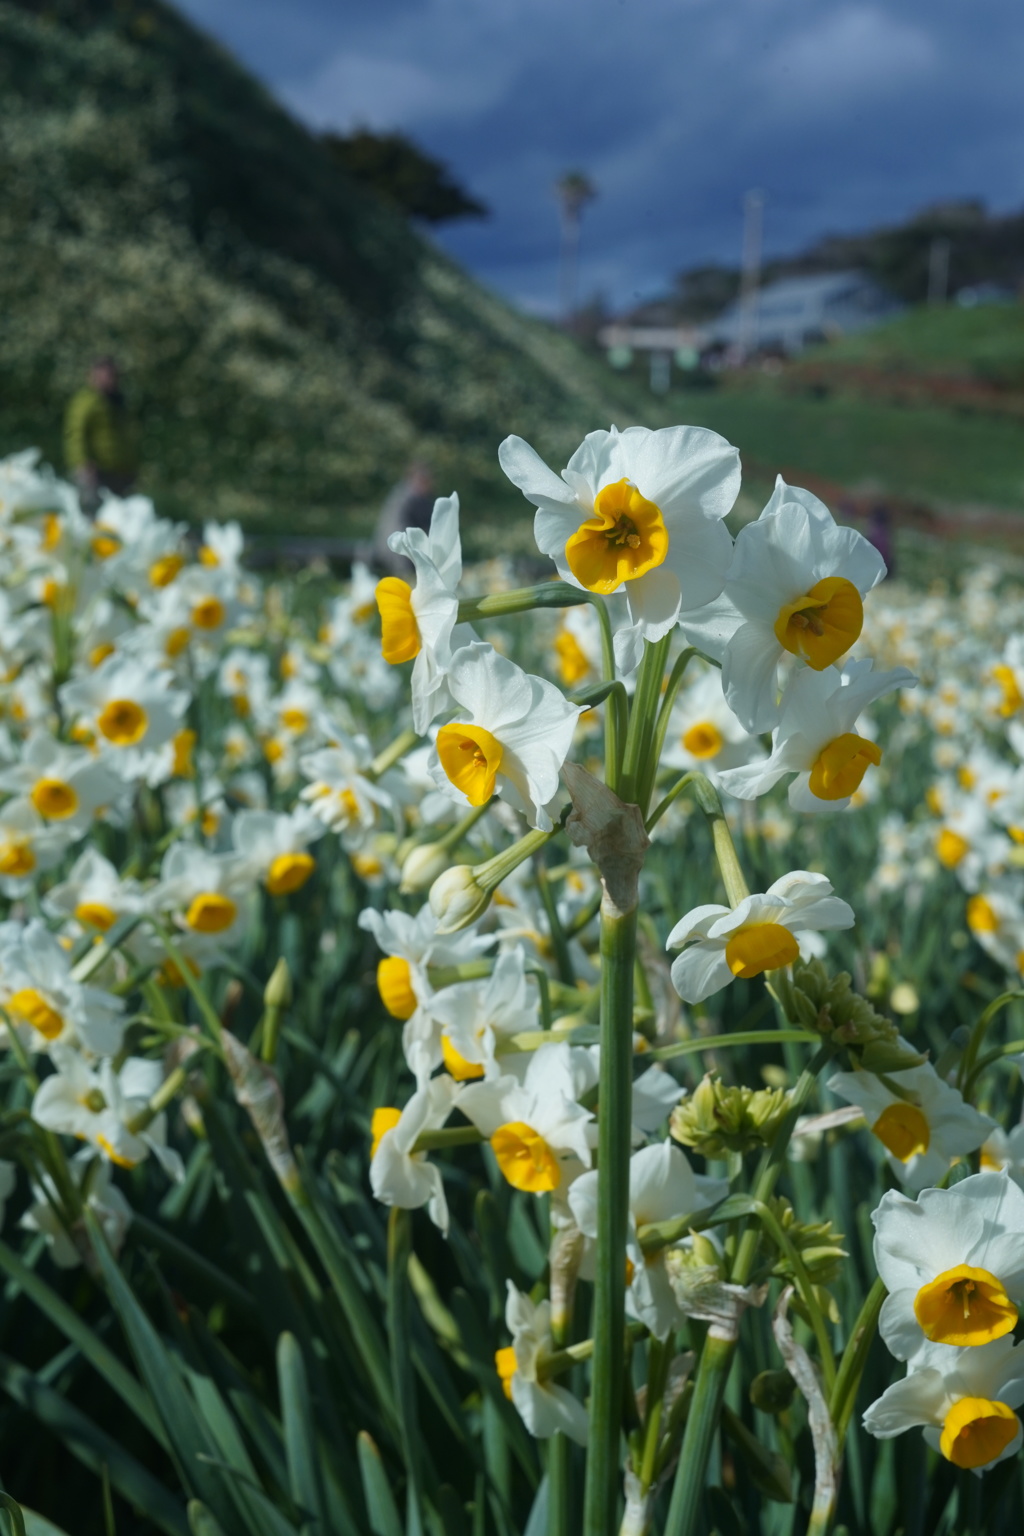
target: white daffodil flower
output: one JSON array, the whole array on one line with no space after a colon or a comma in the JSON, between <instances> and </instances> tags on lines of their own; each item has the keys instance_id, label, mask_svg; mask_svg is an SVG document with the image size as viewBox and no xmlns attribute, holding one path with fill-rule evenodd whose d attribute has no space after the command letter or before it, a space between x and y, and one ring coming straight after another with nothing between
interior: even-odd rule
<instances>
[{"instance_id":1,"label":"white daffodil flower","mask_svg":"<svg viewBox=\"0 0 1024 1536\"><path fill-rule=\"evenodd\" d=\"M1024 1435L1016 1410L1024 1401L1024 1345L1016 1345L1008 1334L975 1348L952 1348L943 1344L924 1344L913 1359L906 1378L891 1385L864 1413L864 1428L877 1438L892 1438L914 1427L923 1427L926 1444L955 1465L980 1475L1019 1451Z\"/></svg>"},{"instance_id":2,"label":"white daffodil flower","mask_svg":"<svg viewBox=\"0 0 1024 1536\"><path fill-rule=\"evenodd\" d=\"M870 766L881 763L883 751L872 739L857 734L854 728L863 709L887 693L916 684L915 676L905 667L875 674L870 660L849 663L842 673L833 667L820 672L801 667L790 679L781 701L779 723L772 737L772 753L766 760L727 770L720 775L721 788L740 799L753 799L768 792L786 774L797 774L789 788L789 802L794 811L827 812L846 809Z\"/></svg>"},{"instance_id":3,"label":"white daffodil flower","mask_svg":"<svg viewBox=\"0 0 1024 1536\"><path fill-rule=\"evenodd\" d=\"M113 1182L113 1165L107 1160L97 1161L91 1148L86 1148L69 1160L69 1166L78 1186L88 1185L84 1203L99 1223L114 1256L119 1254L133 1215L132 1209L126 1198ZM61 1197L47 1175L33 1186L34 1202L21 1218L20 1226L28 1231L41 1233L46 1241L50 1258L58 1267L68 1269L78 1267L89 1250L89 1241L83 1226L76 1231L81 1243L75 1242L58 1215Z\"/></svg>"},{"instance_id":4,"label":"white daffodil flower","mask_svg":"<svg viewBox=\"0 0 1024 1536\"><path fill-rule=\"evenodd\" d=\"M793 963L800 953L797 936L802 932L852 928L856 918L850 905L833 894L833 886L823 874L794 870L773 883L765 894L750 894L733 909L717 904L702 905L685 916L672 930L665 945L668 950L686 946L672 964L671 976L675 989L687 1004L696 1004L726 986L736 977L749 978Z\"/></svg>"},{"instance_id":5,"label":"white daffodil flower","mask_svg":"<svg viewBox=\"0 0 1024 1536\"><path fill-rule=\"evenodd\" d=\"M441 1028L440 1043L445 1068L457 1081L497 1077L510 1070L507 1055L503 1062L502 1053L512 1035L541 1030L537 981L526 973L525 958L520 948L498 954L492 974L484 980L459 982L436 993L430 1003L430 1015Z\"/></svg>"},{"instance_id":6,"label":"white daffodil flower","mask_svg":"<svg viewBox=\"0 0 1024 1536\"><path fill-rule=\"evenodd\" d=\"M546 1044L534 1052L522 1083L512 1076L470 1083L463 1091L458 1107L490 1143L501 1172L513 1187L527 1192L563 1195L576 1175L590 1165L593 1115L578 1103L571 1050L566 1044Z\"/></svg>"},{"instance_id":7,"label":"white daffodil flower","mask_svg":"<svg viewBox=\"0 0 1024 1536\"><path fill-rule=\"evenodd\" d=\"M752 757L764 758L760 741L745 730L727 704L722 688L721 673L717 668L708 668L698 679L681 693L674 706L669 720L661 762L663 766L685 770L699 769L717 783L722 772L748 763Z\"/></svg>"},{"instance_id":8,"label":"white daffodil flower","mask_svg":"<svg viewBox=\"0 0 1024 1536\"><path fill-rule=\"evenodd\" d=\"M674 627L682 611L699 609L720 595L732 556L732 541L723 521L732 508L740 487L739 454L725 439L700 427L679 426L657 430L635 427L588 433L559 478L523 439L511 435L501 445L498 458L505 473L537 509L533 531L540 551L553 559L561 577L573 585L604 597L625 590L628 622L615 636L616 658L621 671L630 672L639 662L644 640L657 641Z\"/></svg>"},{"instance_id":9,"label":"white daffodil flower","mask_svg":"<svg viewBox=\"0 0 1024 1536\"><path fill-rule=\"evenodd\" d=\"M144 911L145 894L141 885L133 880L123 880L113 864L101 855L95 847L86 848L73 865L66 879L50 889L43 899L43 909L48 915L58 918L73 918L83 930L105 934L121 916Z\"/></svg>"},{"instance_id":10,"label":"white daffodil flower","mask_svg":"<svg viewBox=\"0 0 1024 1536\"><path fill-rule=\"evenodd\" d=\"M251 875L237 854L215 854L195 844L177 842L168 849L162 862L160 880L148 895L147 904L151 912L172 914L177 926L192 937L198 936L224 943L241 939L247 895L251 892Z\"/></svg>"},{"instance_id":11,"label":"white daffodil flower","mask_svg":"<svg viewBox=\"0 0 1024 1536\"><path fill-rule=\"evenodd\" d=\"M242 718L262 714L269 701L271 690L269 658L262 653L234 647L224 657L217 672L217 684L220 692L232 700L237 713Z\"/></svg>"},{"instance_id":12,"label":"white daffodil flower","mask_svg":"<svg viewBox=\"0 0 1024 1536\"><path fill-rule=\"evenodd\" d=\"M423 735L436 715L452 706L443 682L453 651L475 639L470 625L457 626L458 606L457 588L462 574L458 495L436 499L428 532L413 527L390 535L389 549L407 558L416 569L415 587L397 576L384 577L377 585L375 594L382 625L382 650L385 661L396 665L415 658L411 681L414 730Z\"/></svg>"},{"instance_id":13,"label":"white daffodil flower","mask_svg":"<svg viewBox=\"0 0 1024 1536\"><path fill-rule=\"evenodd\" d=\"M1005 1171L1024 1189L1024 1124L1017 1124L1008 1133L997 1127L991 1131L981 1148L980 1159L981 1170Z\"/></svg>"},{"instance_id":14,"label":"white daffodil flower","mask_svg":"<svg viewBox=\"0 0 1024 1536\"><path fill-rule=\"evenodd\" d=\"M89 829L100 810L124 800L125 785L104 760L79 747L60 742L47 732L34 731L22 749L17 762L0 771L0 790L25 797L47 824L63 826L69 833L80 835Z\"/></svg>"},{"instance_id":15,"label":"white daffodil flower","mask_svg":"<svg viewBox=\"0 0 1024 1536\"><path fill-rule=\"evenodd\" d=\"M890 1350L898 1359L911 1359L925 1341L974 1348L1013 1332L1024 1300L1024 1191L1004 1172L985 1172L970 1176L951 1189L926 1189L914 1200L890 1190L871 1216L876 1230L874 1253L877 1272L889 1292L880 1314L879 1332Z\"/></svg>"},{"instance_id":16,"label":"white daffodil flower","mask_svg":"<svg viewBox=\"0 0 1024 1536\"><path fill-rule=\"evenodd\" d=\"M996 711L1004 719L1011 719L1024 709L1024 637L1016 633L1008 639L1000 661L991 668L991 675L1001 692Z\"/></svg>"},{"instance_id":17,"label":"white daffodil flower","mask_svg":"<svg viewBox=\"0 0 1024 1536\"><path fill-rule=\"evenodd\" d=\"M315 751L299 760L299 771L310 781L301 792L300 798L308 803L314 815L330 829L340 833L343 847L350 852L358 848L375 827L381 810L392 808L393 800L389 791L365 775L373 756L368 740L362 734L349 738L338 738L334 745Z\"/></svg>"},{"instance_id":18,"label":"white daffodil flower","mask_svg":"<svg viewBox=\"0 0 1024 1536\"><path fill-rule=\"evenodd\" d=\"M629 1223L627 1239L627 1306L629 1313L647 1326L655 1337L663 1340L685 1320L665 1269L665 1249L645 1255L637 1235L642 1226L704 1211L721 1200L728 1194L728 1180L695 1175L684 1152L669 1140L634 1152L630 1161L629 1200ZM569 1189L568 1202L579 1229L590 1242L581 1273L592 1276L597 1229L598 1173L594 1171L581 1175Z\"/></svg>"},{"instance_id":19,"label":"white daffodil flower","mask_svg":"<svg viewBox=\"0 0 1024 1536\"><path fill-rule=\"evenodd\" d=\"M387 1012L404 1023L402 1042L407 1063L421 1088L442 1059L441 1026L431 1013L435 992L429 981L428 966L449 967L477 959L493 947L493 937L478 934L469 928L450 935L438 936L436 918L427 904L414 916L396 910L381 912L369 907L359 914L359 926L372 934L385 957L377 965L377 987Z\"/></svg>"},{"instance_id":20,"label":"white daffodil flower","mask_svg":"<svg viewBox=\"0 0 1024 1536\"><path fill-rule=\"evenodd\" d=\"M33 1119L48 1130L76 1137L88 1143L118 1167L132 1168L152 1153L165 1172L177 1182L185 1176L180 1155L166 1144L166 1114L160 1113L141 1131L130 1130L129 1122L145 1109L165 1079L161 1062L130 1057L116 1073L109 1057L94 1070L72 1048L55 1046L50 1054L57 1071L43 1081L36 1093L30 1110Z\"/></svg>"},{"instance_id":21,"label":"white daffodil flower","mask_svg":"<svg viewBox=\"0 0 1024 1536\"><path fill-rule=\"evenodd\" d=\"M914 1193L939 1182L955 1161L980 1147L995 1127L993 1121L966 1103L959 1091L944 1081L929 1062L895 1074L891 1080L907 1097L900 1097L889 1089L881 1079L866 1070L836 1073L828 1082L829 1089L850 1104L861 1106L871 1131L885 1147L891 1169L905 1186Z\"/></svg>"},{"instance_id":22,"label":"white daffodil flower","mask_svg":"<svg viewBox=\"0 0 1024 1536\"><path fill-rule=\"evenodd\" d=\"M216 568L237 576L241 574L241 559L244 548L244 534L238 522L218 523L207 521L203 529L203 541L198 553L200 565Z\"/></svg>"},{"instance_id":23,"label":"white daffodil flower","mask_svg":"<svg viewBox=\"0 0 1024 1536\"><path fill-rule=\"evenodd\" d=\"M547 808L557 792L561 767L570 749L580 709L568 703L558 689L543 679L526 673L485 643L477 642L454 653L446 682L461 718L440 727L430 763L430 773L438 789L463 806L481 807L496 793L526 816L531 826L547 831L553 826Z\"/></svg>"},{"instance_id":24,"label":"white daffodil flower","mask_svg":"<svg viewBox=\"0 0 1024 1536\"><path fill-rule=\"evenodd\" d=\"M59 689L63 709L75 722L76 739L85 739L98 748L108 765L129 782L169 776L172 763L163 761L160 751L176 734L189 701L188 694L173 687L173 677L142 657L114 654L88 675L70 680Z\"/></svg>"},{"instance_id":25,"label":"white daffodil flower","mask_svg":"<svg viewBox=\"0 0 1024 1536\"><path fill-rule=\"evenodd\" d=\"M787 652L819 671L841 659L861 635L864 597L885 575L885 564L875 548L855 529L838 526L823 503L807 491L787 485L779 475L774 492L758 520L740 531L722 597L703 614L683 617L683 627L689 641L721 662L725 697L743 725L752 732L768 731L778 722L777 667Z\"/></svg>"},{"instance_id":26,"label":"white daffodil flower","mask_svg":"<svg viewBox=\"0 0 1024 1536\"><path fill-rule=\"evenodd\" d=\"M11 800L0 809L0 893L13 900L26 894L33 885L36 875L58 864L74 840L73 834L61 823L45 822L27 799Z\"/></svg>"},{"instance_id":27,"label":"white daffodil flower","mask_svg":"<svg viewBox=\"0 0 1024 1536\"><path fill-rule=\"evenodd\" d=\"M583 1405L566 1389L553 1380L543 1379L544 1358L554 1352L551 1331L551 1303L547 1300L535 1304L508 1280L505 1322L513 1340L512 1344L496 1352L495 1363L506 1396L513 1402L529 1431L535 1438L544 1439L561 1432L584 1446L588 1436L588 1414Z\"/></svg>"},{"instance_id":28,"label":"white daffodil flower","mask_svg":"<svg viewBox=\"0 0 1024 1536\"><path fill-rule=\"evenodd\" d=\"M372 1136L370 1178L373 1195L384 1204L410 1210L426 1206L431 1220L446 1236L450 1219L439 1167L429 1161L426 1153L412 1150L422 1132L443 1128L454 1107L461 1107L460 1095L464 1091L449 1076L440 1076L418 1088L402 1110L387 1107L374 1110L371 1129Z\"/></svg>"},{"instance_id":29,"label":"white daffodil flower","mask_svg":"<svg viewBox=\"0 0 1024 1536\"><path fill-rule=\"evenodd\" d=\"M5 934L0 950L0 1007L10 1027L26 1032L31 1050L47 1051L56 1041L63 1045L78 1045L95 1056L114 1056L120 1048L124 1029L124 1001L96 987L81 984L72 977L68 955L40 920L33 920L17 933Z\"/></svg>"},{"instance_id":30,"label":"white daffodil flower","mask_svg":"<svg viewBox=\"0 0 1024 1536\"><path fill-rule=\"evenodd\" d=\"M274 896L293 894L303 887L314 871L315 859L308 849L326 830L323 822L302 805L289 814L262 810L242 810L232 822L232 840L239 857L253 876Z\"/></svg>"}]
</instances>

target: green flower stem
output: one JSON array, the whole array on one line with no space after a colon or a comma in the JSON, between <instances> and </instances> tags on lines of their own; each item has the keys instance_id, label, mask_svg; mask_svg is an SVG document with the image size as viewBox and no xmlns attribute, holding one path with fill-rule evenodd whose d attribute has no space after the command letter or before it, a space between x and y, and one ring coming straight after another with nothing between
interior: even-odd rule
<instances>
[{"instance_id":1,"label":"green flower stem","mask_svg":"<svg viewBox=\"0 0 1024 1536\"><path fill-rule=\"evenodd\" d=\"M605 719L605 779L608 787L617 793L621 774L622 754L628 726L628 698L620 681L610 694L607 704ZM601 596L587 593L587 595L599 624L601 636L603 678L607 682L614 682L616 678L613 637L607 604Z\"/></svg>"},{"instance_id":2,"label":"green flower stem","mask_svg":"<svg viewBox=\"0 0 1024 1536\"><path fill-rule=\"evenodd\" d=\"M494 959L482 959L449 966L427 966L427 974L431 986L436 992L461 981L484 979L492 974L494 967Z\"/></svg>"},{"instance_id":3,"label":"green flower stem","mask_svg":"<svg viewBox=\"0 0 1024 1536\"><path fill-rule=\"evenodd\" d=\"M565 927L566 936L570 938L575 936L583 930L593 919L598 913L601 902L601 893L599 889L586 904ZM1023 1043L1021 1049L1024 1050Z\"/></svg>"},{"instance_id":4,"label":"green flower stem","mask_svg":"<svg viewBox=\"0 0 1024 1536\"><path fill-rule=\"evenodd\" d=\"M460 600L458 611L458 623L471 623L481 619L507 616L536 609L561 608L580 605L592 601L592 594L558 579L532 586L493 594L481 598Z\"/></svg>"},{"instance_id":5,"label":"green flower stem","mask_svg":"<svg viewBox=\"0 0 1024 1536\"><path fill-rule=\"evenodd\" d=\"M536 854L533 861L535 879L548 922L553 953L559 978L565 986L574 987L575 976L566 936L557 909L555 898L549 882L542 855Z\"/></svg>"},{"instance_id":6,"label":"green flower stem","mask_svg":"<svg viewBox=\"0 0 1024 1536\"><path fill-rule=\"evenodd\" d=\"M620 1435L625 1363L625 1274L631 1140L633 979L638 909L622 912L606 897L601 908L601 1030L598 1166L598 1226L593 1320L594 1348L591 1387L591 1425L587 1456L583 1536L614 1536L620 1466Z\"/></svg>"},{"instance_id":7,"label":"green flower stem","mask_svg":"<svg viewBox=\"0 0 1024 1536\"><path fill-rule=\"evenodd\" d=\"M654 788L658 767L674 704L688 664L697 653L695 647L686 647L677 658L671 671L661 699L648 760L648 767L641 788L641 804L645 807L649 804Z\"/></svg>"},{"instance_id":8,"label":"green flower stem","mask_svg":"<svg viewBox=\"0 0 1024 1536\"><path fill-rule=\"evenodd\" d=\"M1024 997L1024 991L1012 990L1004 993L994 999L984 1010L973 1027L968 1044L962 1057L958 1074L957 1086L964 1092L968 1081L973 1088L974 1070L979 1052L989 1026L1001 1009L1007 1006L1013 1001Z\"/></svg>"},{"instance_id":9,"label":"green flower stem","mask_svg":"<svg viewBox=\"0 0 1024 1536\"><path fill-rule=\"evenodd\" d=\"M796 1028L759 1031L741 1031L728 1034L700 1037L646 1051L645 1056L657 1061L662 1061L710 1050L718 1050L737 1046L768 1045L787 1042L820 1045L821 1039L820 1035Z\"/></svg>"},{"instance_id":10,"label":"green flower stem","mask_svg":"<svg viewBox=\"0 0 1024 1536\"><path fill-rule=\"evenodd\" d=\"M691 781L697 803L707 819L711 832L716 856L729 903L734 908L750 894L736 851L718 792L707 777L702 774L695 774Z\"/></svg>"},{"instance_id":11,"label":"green flower stem","mask_svg":"<svg viewBox=\"0 0 1024 1536\"><path fill-rule=\"evenodd\" d=\"M788 1261L797 1290L808 1313L818 1346L825 1389L828 1394L834 1389L837 1375L834 1354L824 1316L818 1303L813 1284L799 1253L767 1205L761 1201L757 1201L754 1212L775 1244L783 1253Z\"/></svg>"},{"instance_id":12,"label":"green flower stem","mask_svg":"<svg viewBox=\"0 0 1024 1536\"><path fill-rule=\"evenodd\" d=\"M661 1341L652 1337L648 1346L648 1373L642 1453L638 1472L642 1493L646 1494L655 1480L665 1393L672 1353L671 1340Z\"/></svg>"},{"instance_id":13,"label":"green flower stem","mask_svg":"<svg viewBox=\"0 0 1024 1536\"><path fill-rule=\"evenodd\" d=\"M208 997L176 943L167 931L161 928L155 928L170 958L176 967L186 987L193 997L214 1040L219 1044L221 1039L222 1027L221 1021Z\"/></svg>"},{"instance_id":14,"label":"green flower stem","mask_svg":"<svg viewBox=\"0 0 1024 1536\"><path fill-rule=\"evenodd\" d=\"M136 1135L149 1126L152 1122L171 1102L185 1084L187 1077L186 1068L178 1067L171 1072L143 1110L131 1118L127 1123L126 1128L130 1134Z\"/></svg>"},{"instance_id":15,"label":"green flower stem","mask_svg":"<svg viewBox=\"0 0 1024 1536\"><path fill-rule=\"evenodd\" d=\"M836 1378L829 1397L829 1410L841 1449L846 1434L869 1351L873 1341L881 1308L888 1293L881 1279L876 1278L863 1304L843 1353Z\"/></svg>"},{"instance_id":16,"label":"green flower stem","mask_svg":"<svg viewBox=\"0 0 1024 1536\"><path fill-rule=\"evenodd\" d=\"M410 1310L409 1262L412 1250L411 1212L395 1207L389 1213L387 1243L387 1330L390 1347L391 1382L399 1421L402 1453L407 1475L406 1502L406 1536L422 1536L420 1450Z\"/></svg>"},{"instance_id":17,"label":"green flower stem","mask_svg":"<svg viewBox=\"0 0 1024 1536\"><path fill-rule=\"evenodd\" d=\"M414 1144L410 1155L430 1151L459 1146L480 1144L487 1139L474 1125L434 1129L421 1132Z\"/></svg>"},{"instance_id":18,"label":"green flower stem","mask_svg":"<svg viewBox=\"0 0 1024 1536\"><path fill-rule=\"evenodd\" d=\"M636 688L630 712L623 758L622 774L617 792L623 801L641 805L642 786L649 785L653 780L656 763L650 767L665 660L671 639L669 635L656 642L645 642Z\"/></svg>"},{"instance_id":19,"label":"green flower stem","mask_svg":"<svg viewBox=\"0 0 1024 1536\"><path fill-rule=\"evenodd\" d=\"M492 797L482 804L473 808L446 833L437 841L436 848L448 851L459 844L468 832L483 818L494 803L496 797Z\"/></svg>"},{"instance_id":20,"label":"green flower stem","mask_svg":"<svg viewBox=\"0 0 1024 1536\"><path fill-rule=\"evenodd\" d=\"M694 781L695 771L691 771L681 776L648 816L645 822L645 828L649 833L667 811L678 796Z\"/></svg>"},{"instance_id":21,"label":"green flower stem","mask_svg":"<svg viewBox=\"0 0 1024 1536\"><path fill-rule=\"evenodd\" d=\"M692 1536L702 1505L707 1464L717 1427L726 1386L738 1340L738 1320L732 1336L721 1336L712 1324L705 1342L698 1367L692 1409L689 1413L664 1536ZM770 1198L783 1167L792 1132L820 1074L835 1052L831 1045L823 1045L797 1081L791 1095L789 1108L755 1176L752 1200L765 1205ZM741 1238L730 1278L734 1285L748 1286L756 1259L759 1240L758 1226L748 1225Z\"/></svg>"},{"instance_id":22,"label":"green flower stem","mask_svg":"<svg viewBox=\"0 0 1024 1536\"><path fill-rule=\"evenodd\" d=\"M548 1536L561 1536L572 1529L575 1523L572 1508L571 1443L565 1434L557 1432L550 1438L547 1460L548 1492L548 1515L547 1528ZM558 1315L552 1312L551 1339L556 1351L564 1349L569 1343L572 1324L572 1287L567 1296L568 1306L558 1309ZM552 1228L552 1255L557 1232Z\"/></svg>"},{"instance_id":23,"label":"green flower stem","mask_svg":"<svg viewBox=\"0 0 1024 1536\"><path fill-rule=\"evenodd\" d=\"M371 780L377 780L418 744L421 739L415 731L405 730L376 756L364 773L364 777Z\"/></svg>"},{"instance_id":24,"label":"green flower stem","mask_svg":"<svg viewBox=\"0 0 1024 1536\"><path fill-rule=\"evenodd\" d=\"M993 1049L980 1058L974 1067L969 1078L965 1082L962 1092L965 1098L969 1098L979 1076L989 1067L1008 1056L1016 1055L1024 1053L1024 1039L1018 1039Z\"/></svg>"}]
</instances>

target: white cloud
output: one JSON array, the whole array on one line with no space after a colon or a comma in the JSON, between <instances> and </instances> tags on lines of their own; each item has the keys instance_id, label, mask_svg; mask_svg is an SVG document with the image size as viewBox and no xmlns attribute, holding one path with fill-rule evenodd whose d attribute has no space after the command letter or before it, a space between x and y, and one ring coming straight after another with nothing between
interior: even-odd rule
<instances>
[{"instance_id":1,"label":"white cloud","mask_svg":"<svg viewBox=\"0 0 1024 1536\"><path fill-rule=\"evenodd\" d=\"M789 91L798 91L801 99L793 105L802 112L812 105L828 103L848 105L850 97L873 95L930 72L937 62L934 40L927 32L871 5L848 5L795 32L771 52L762 69L763 76L773 77Z\"/></svg>"}]
</instances>

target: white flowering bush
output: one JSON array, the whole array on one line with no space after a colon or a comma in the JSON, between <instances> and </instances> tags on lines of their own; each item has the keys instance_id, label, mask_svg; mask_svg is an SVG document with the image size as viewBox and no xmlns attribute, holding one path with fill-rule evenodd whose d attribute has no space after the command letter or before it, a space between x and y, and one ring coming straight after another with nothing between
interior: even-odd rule
<instances>
[{"instance_id":1,"label":"white flowering bush","mask_svg":"<svg viewBox=\"0 0 1024 1536\"><path fill-rule=\"evenodd\" d=\"M141 497L106 498L93 521L31 452L0 462L0 819L3 1270L16 1320L0 1356L11 1446L36 1422L79 1464L62 1492L3 1464L10 1521L35 1501L57 1522L90 1497L107 1529L213 1536L400 1532L696 1536L697 1531L1016 1531L1024 1517L1019 1469L1024 1373L1014 1336L1024 1299L1024 1130L1020 1125L1024 948L1024 595L993 567L933 593L887 585L878 553L808 493L779 482L762 515L733 538L725 523L741 485L738 453L715 433L685 428L591 432L563 469L510 437L499 459L530 504L551 579L518 588L501 560L463 573L457 494L438 499L430 529L393 536L408 578L355 571L341 591L313 574L261 586L246 569L238 527L207 525L198 543Z\"/></svg>"}]
</instances>

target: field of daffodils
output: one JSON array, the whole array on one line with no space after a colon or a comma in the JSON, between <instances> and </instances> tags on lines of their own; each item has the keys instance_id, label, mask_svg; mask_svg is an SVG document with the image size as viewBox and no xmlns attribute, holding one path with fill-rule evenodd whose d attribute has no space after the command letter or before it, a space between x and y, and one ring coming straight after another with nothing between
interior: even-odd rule
<instances>
[{"instance_id":1,"label":"field of daffodils","mask_svg":"<svg viewBox=\"0 0 1024 1536\"><path fill-rule=\"evenodd\" d=\"M880 554L808 492L779 481L763 513L733 537L725 523L741 486L737 450L703 428L594 430L564 467L511 436L498 449L550 574L526 587L503 559L463 571L457 493L437 499L429 529L394 534L390 572L256 578L238 525L179 526L142 496L106 497L93 517L31 451L0 460L0 1269L6 1289L0 1335L1 1517L18 1536L642 1536L1011 1535L1023 1529L1024 1267L1024 588L992 562L929 588L888 580Z\"/></svg>"}]
</instances>

